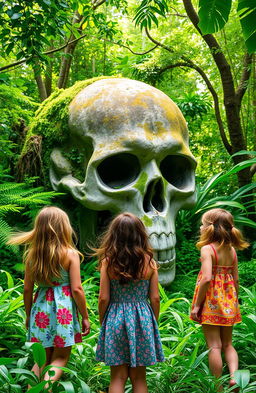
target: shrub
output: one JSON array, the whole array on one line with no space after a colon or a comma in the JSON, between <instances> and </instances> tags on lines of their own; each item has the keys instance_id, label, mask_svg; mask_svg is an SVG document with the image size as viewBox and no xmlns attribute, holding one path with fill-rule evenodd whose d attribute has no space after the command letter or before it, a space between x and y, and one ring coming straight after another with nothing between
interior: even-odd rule
<instances>
[{"instance_id":1,"label":"shrub","mask_svg":"<svg viewBox=\"0 0 256 393\"><path fill-rule=\"evenodd\" d=\"M256 267L256 259L253 259L249 261L242 261L238 263L239 277L240 284L245 287L249 287L253 285L255 283Z\"/></svg>"}]
</instances>

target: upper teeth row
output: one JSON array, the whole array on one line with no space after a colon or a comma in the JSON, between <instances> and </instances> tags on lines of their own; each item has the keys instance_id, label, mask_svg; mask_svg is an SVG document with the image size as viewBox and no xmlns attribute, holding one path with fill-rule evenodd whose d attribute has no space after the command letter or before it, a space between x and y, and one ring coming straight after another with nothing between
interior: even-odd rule
<instances>
[{"instance_id":1,"label":"upper teeth row","mask_svg":"<svg viewBox=\"0 0 256 393\"><path fill-rule=\"evenodd\" d=\"M167 234L163 233L159 234L153 233L149 236L150 243L154 251L159 251L163 252L165 250L166 252L170 251L170 249L174 248L176 243L176 239L175 234L171 233ZM163 258L165 259L161 259L161 260L170 259L168 258Z\"/></svg>"}]
</instances>

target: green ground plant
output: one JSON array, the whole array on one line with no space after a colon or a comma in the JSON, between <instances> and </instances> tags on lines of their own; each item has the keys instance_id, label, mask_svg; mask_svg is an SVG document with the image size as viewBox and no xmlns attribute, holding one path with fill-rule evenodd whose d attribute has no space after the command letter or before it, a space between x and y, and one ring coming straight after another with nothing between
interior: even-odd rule
<instances>
[{"instance_id":1,"label":"green ground plant","mask_svg":"<svg viewBox=\"0 0 256 393\"><path fill-rule=\"evenodd\" d=\"M166 359L164 363L148 368L147 378L150 393L180 393L184 392L201 393L216 393L216 381L209 373L207 357L208 351L205 344L200 325L193 323L189 318L190 300L185 298L179 293L170 292L160 287L161 305L159 327ZM40 364L45 360L40 345L33 346L25 344L24 312L21 292L22 288L22 281L15 282L9 273L4 273L6 282L5 287L0 289L0 346L1 350L0 365L0 383L3 387L1 392L23 393L27 391L26 387L29 382L32 387L29 392L33 393L48 392L44 387L44 382L37 378L30 372L33 362ZM99 284L98 273L94 273L95 263L94 268L90 268L91 277L86 277L83 285L86 293L91 323L91 332L82 343L73 347L71 358L64 372L61 384L52 386L53 392L61 392L94 393L105 392L109 383L109 367L95 361L95 352L99 330L99 326L97 310L97 300ZM243 323L237 325L234 330L234 344L238 351L240 360L240 371L236 377L242 393L255 392L256 360L255 350L256 340L256 284L250 288L241 288ZM231 392L228 388L228 372L225 368L222 380L225 387L224 393ZM126 393L131 393L131 387L128 383Z\"/></svg>"}]
</instances>

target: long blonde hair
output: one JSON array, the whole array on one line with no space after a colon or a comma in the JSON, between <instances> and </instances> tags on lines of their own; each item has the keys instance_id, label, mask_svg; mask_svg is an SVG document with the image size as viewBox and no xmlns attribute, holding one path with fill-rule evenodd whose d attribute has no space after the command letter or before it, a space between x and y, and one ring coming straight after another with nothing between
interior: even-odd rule
<instances>
[{"instance_id":1,"label":"long blonde hair","mask_svg":"<svg viewBox=\"0 0 256 393\"><path fill-rule=\"evenodd\" d=\"M249 243L245 241L241 232L241 231L234 226L234 220L232 215L229 211L219 208L215 208L217 209L212 209L203 214L202 218L202 222L203 226L201 230L200 238L196 245L199 249L206 245L214 242L218 242L220 248L224 245L231 245L235 248L241 250L247 248L249 245Z\"/></svg>"},{"instance_id":2,"label":"long blonde hair","mask_svg":"<svg viewBox=\"0 0 256 393\"><path fill-rule=\"evenodd\" d=\"M67 215L64 211L57 207L44 207L38 214L35 220L34 228L30 231L13 234L7 244L20 245L25 244L25 251L23 259L25 264L29 266L29 272L32 279L37 283L52 284L52 280L61 277L60 269L64 258L66 257L68 249L72 249L82 256L82 255L76 248L72 238L75 235Z\"/></svg>"}]
</instances>

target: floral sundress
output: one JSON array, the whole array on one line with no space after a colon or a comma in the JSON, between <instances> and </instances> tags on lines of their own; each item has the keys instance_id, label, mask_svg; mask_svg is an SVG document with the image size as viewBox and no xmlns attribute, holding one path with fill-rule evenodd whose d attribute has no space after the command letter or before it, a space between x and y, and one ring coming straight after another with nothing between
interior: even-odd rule
<instances>
[{"instance_id":1,"label":"floral sundress","mask_svg":"<svg viewBox=\"0 0 256 393\"><path fill-rule=\"evenodd\" d=\"M110 303L105 315L101 329L96 354L97 361L101 361L108 365L112 366L126 364L132 367L153 365L157 362L162 362L164 359L157 322L148 301L149 284L149 280L144 280L132 281L126 284L121 285L118 280L110 280L110 295L111 293Z\"/></svg>"},{"instance_id":2,"label":"floral sundress","mask_svg":"<svg viewBox=\"0 0 256 393\"><path fill-rule=\"evenodd\" d=\"M233 266L237 257L234 250L234 258L231 266L224 266L218 265L218 256L214 246L210 244L214 252L215 258L215 263L212 267L212 277L203 303L199 312L199 323L204 324L223 326L232 326L237 323L241 322L241 317L237 294L236 292L233 275ZM199 285L202 278L202 272L200 271L198 276L191 309L194 307L197 297L199 289Z\"/></svg>"},{"instance_id":3,"label":"floral sundress","mask_svg":"<svg viewBox=\"0 0 256 393\"><path fill-rule=\"evenodd\" d=\"M71 346L76 343L82 342L82 338L78 316L77 308L72 296L68 272L61 268L61 278L55 281L53 286L39 286L35 294L31 310L29 327L28 332L28 341L33 342L41 342L44 348L51 347L66 347Z\"/></svg>"}]
</instances>

